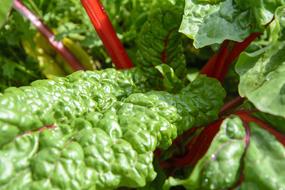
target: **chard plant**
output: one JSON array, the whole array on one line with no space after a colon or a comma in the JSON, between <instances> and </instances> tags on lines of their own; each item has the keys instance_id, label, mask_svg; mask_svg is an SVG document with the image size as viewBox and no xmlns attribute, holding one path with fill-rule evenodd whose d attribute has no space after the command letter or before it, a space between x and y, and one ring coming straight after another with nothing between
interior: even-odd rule
<instances>
[{"instance_id":1,"label":"chard plant","mask_svg":"<svg viewBox=\"0 0 285 190\"><path fill-rule=\"evenodd\" d=\"M94 71L77 71L67 76L35 81L28 86L6 88L0 97L0 190L40 189L69 190L85 189L110 190L114 189L161 190L178 189L185 190L277 190L285 188L285 129L284 76L285 48L284 38L285 30L285 1L233 0L198 1L190 0L136 0L101 1L97 0L65 1L60 3L70 3L71 7L59 6L60 2L5 0L0 11L0 24L4 24L4 30L12 19L14 12L9 13L13 8L29 20L50 46L45 51L55 51L75 70L94 70L92 59L98 60L105 69ZM65 45L66 37L76 41L83 52L94 53L90 59L84 59ZM62 10L66 10L66 19L56 17ZM68 22L65 29L61 29L61 20ZM98 35L89 31L93 24ZM53 9L43 10L44 5L50 5ZM48 27L49 23L55 29L57 35ZM112 66L106 58L108 54L111 58ZM72 13L82 15L74 18Z\"/></svg>"}]
</instances>

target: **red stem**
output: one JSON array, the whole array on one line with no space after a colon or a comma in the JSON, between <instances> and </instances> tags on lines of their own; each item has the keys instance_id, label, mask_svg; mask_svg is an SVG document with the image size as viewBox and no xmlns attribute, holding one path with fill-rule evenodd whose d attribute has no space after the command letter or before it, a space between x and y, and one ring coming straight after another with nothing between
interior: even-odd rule
<instances>
[{"instance_id":1,"label":"red stem","mask_svg":"<svg viewBox=\"0 0 285 190\"><path fill-rule=\"evenodd\" d=\"M226 68L228 68L228 64L226 61L230 53L229 48L229 41L227 40L225 40L222 45L221 48L219 55L217 59L215 71L215 73L214 77L218 79L219 81L223 81L227 73L227 70L229 69L226 69L226 72L223 72L225 67Z\"/></svg>"},{"instance_id":2,"label":"red stem","mask_svg":"<svg viewBox=\"0 0 285 190\"><path fill-rule=\"evenodd\" d=\"M227 48L229 44L229 41L227 40L225 40L221 45L219 52L213 55L204 67L202 68L201 73L204 74L205 74L210 77L216 77L217 73L217 69L219 69L221 61L226 59L228 52ZM223 63L222 64L223 66Z\"/></svg>"},{"instance_id":3,"label":"red stem","mask_svg":"<svg viewBox=\"0 0 285 190\"><path fill-rule=\"evenodd\" d=\"M201 133L197 136L193 137L187 145L187 152L185 156L179 157L174 157L167 161L161 162L161 167L165 169L168 168L179 168L187 166L194 166L202 158L209 148L214 138L218 132L221 124L223 120L221 119L214 123L209 125L203 129ZM242 111L238 111L234 113L241 118L244 124L246 130L246 134L245 138L246 148L247 148L250 142L250 129L247 123L253 122L270 133L275 136L278 141L285 146L285 135L281 133L270 127L270 125L263 121L250 115L252 112ZM229 106L233 105L237 102L241 102L242 98L237 98L228 104Z\"/></svg>"},{"instance_id":4,"label":"red stem","mask_svg":"<svg viewBox=\"0 0 285 190\"><path fill-rule=\"evenodd\" d=\"M177 159L175 159L175 166L182 167L184 167L188 165L194 166L204 155L207 151L211 144L214 138L218 132L219 131L222 120L219 120L214 123L209 125L206 127L205 128L196 139L193 145L190 141L188 148L189 151L185 157Z\"/></svg>"},{"instance_id":5,"label":"red stem","mask_svg":"<svg viewBox=\"0 0 285 190\"><path fill-rule=\"evenodd\" d=\"M229 111L235 108L243 103L245 99L239 96L235 98L225 104L224 105L221 109L219 115L221 116L225 114Z\"/></svg>"},{"instance_id":6,"label":"red stem","mask_svg":"<svg viewBox=\"0 0 285 190\"><path fill-rule=\"evenodd\" d=\"M229 64L230 64L245 50L251 43L252 42L258 37L262 34L257 32L255 33L253 33L249 36L243 41L235 44L230 54L227 58L226 62Z\"/></svg>"},{"instance_id":7,"label":"red stem","mask_svg":"<svg viewBox=\"0 0 285 190\"><path fill-rule=\"evenodd\" d=\"M276 139L284 146L285 146L285 135L272 128L270 125L263 121L255 117L250 115L251 114L246 111L239 111L235 113L237 115L244 121L248 123L251 122L257 123L256 124L270 133L275 136Z\"/></svg>"},{"instance_id":8,"label":"red stem","mask_svg":"<svg viewBox=\"0 0 285 190\"><path fill-rule=\"evenodd\" d=\"M254 40L262 34L260 33L255 32L257 33L253 33L244 40L245 41L235 43L235 44L231 51L229 48L229 41L225 40L222 44L218 53L213 56L212 57L202 69L201 72L202 74L206 74L207 76L216 78L220 81L223 81L228 71L230 65L250 44Z\"/></svg>"},{"instance_id":9,"label":"red stem","mask_svg":"<svg viewBox=\"0 0 285 190\"><path fill-rule=\"evenodd\" d=\"M191 128L175 139L172 144L175 146L181 146L181 143L191 136L192 135L197 132L199 128L197 127L193 127L195 128Z\"/></svg>"},{"instance_id":10,"label":"red stem","mask_svg":"<svg viewBox=\"0 0 285 190\"><path fill-rule=\"evenodd\" d=\"M77 59L62 42L58 41L56 41L54 33L33 13L23 4L21 0L14 0L13 7L16 10L29 20L46 39L51 46L56 50L56 52L60 54L67 63L71 66L73 70L77 71L78 70L84 70L84 68Z\"/></svg>"},{"instance_id":11,"label":"red stem","mask_svg":"<svg viewBox=\"0 0 285 190\"><path fill-rule=\"evenodd\" d=\"M192 142L193 142L195 137L196 139L199 135L201 131L196 135L194 134L201 128L197 127L195 127L188 130L174 140L171 146L171 149L179 149L179 147L183 146L182 143L183 141L188 140L186 139L190 137L192 138L188 145ZM172 168L174 164L174 163L167 161L162 161L164 160L160 161L160 167L163 168ZM155 156L159 159L162 154L162 151L159 149L158 148L155 152ZM174 155L173 155L174 157L176 156ZM194 135L196 136L193 136ZM192 136L194 137L191 137Z\"/></svg>"},{"instance_id":12,"label":"red stem","mask_svg":"<svg viewBox=\"0 0 285 190\"><path fill-rule=\"evenodd\" d=\"M118 38L110 20L104 9L103 5L101 4L99 0L81 0L81 2L87 13L92 23L103 43L113 62L119 70L120 69L126 69L134 67L124 48L121 42Z\"/></svg>"},{"instance_id":13,"label":"red stem","mask_svg":"<svg viewBox=\"0 0 285 190\"><path fill-rule=\"evenodd\" d=\"M219 120L212 124L211 124L204 128L198 136L196 136L188 143L187 148L188 149L187 154L181 157L175 157L166 162L162 162L161 167L164 168L170 168L174 167L175 168L189 166L194 166L204 155L207 151L213 139L218 132L219 131L222 120Z\"/></svg>"},{"instance_id":14,"label":"red stem","mask_svg":"<svg viewBox=\"0 0 285 190\"><path fill-rule=\"evenodd\" d=\"M217 53L213 55L209 60L206 65L202 68L200 72L202 73L200 74L204 74L210 77L210 76L214 76L215 67L219 54L220 53Z\"/></svg>"},{"instance_id":15,"label":"red stem","mask_svg":"<svg viewBox=\"0 0 285 190\"><path fill-rule=\"evenodd\" d=\"M168 41L166 38L164 41L164 45L163 50L161 54L161 59L162 63L167 63L167 51Z\"/></svg>"}]
</instances>

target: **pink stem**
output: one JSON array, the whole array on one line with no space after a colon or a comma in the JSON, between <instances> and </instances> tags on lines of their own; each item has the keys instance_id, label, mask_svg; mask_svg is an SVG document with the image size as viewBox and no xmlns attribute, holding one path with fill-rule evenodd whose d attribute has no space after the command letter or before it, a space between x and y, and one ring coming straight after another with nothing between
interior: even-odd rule
<instances>
[{"instance_id":1,"label":"pink stem","mask_svg":"<svg viewBox=\"0 0 285 190\"><path fill-rule=\"evenodd\" d=\"M66 48L62 42L58 41L56 41L54 33L33 13L23 4L21 0L14 0L13 7L16 10L28 19L47 40L52 47L56 50L56 52L60 54L67 63L71 66L73 70L77 71L78 70L83 70L84 68L83 67L74 55Z\"/></svg>"},{"instance_id":2,"label":"pink stem","mask_svg":"<svg viewBox=\"0 0 285 190\"><path fill-rule=\"evenodd\" d=\"M134 67L124 48L121 42L118 38L110 20L103 7L99 0L81 0L81 2L87 13L92 23L103 43L108 52L111 57L113 62L119 70L120 69L126 69Z\"/></svg>"}]
</instances>

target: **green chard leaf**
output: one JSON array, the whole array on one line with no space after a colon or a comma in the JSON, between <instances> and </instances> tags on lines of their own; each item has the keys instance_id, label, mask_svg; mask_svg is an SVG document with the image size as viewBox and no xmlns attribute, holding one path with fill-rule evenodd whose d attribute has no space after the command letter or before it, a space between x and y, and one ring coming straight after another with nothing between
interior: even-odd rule
<instances>
[{"instance_id":1,"label":"green chard leaf","mask_svg":"<svg viewBox=\"0 0 285 190\"><path fill-rule=\"evenodd\" d=\"M189 168L190 172L190 175L184 179L171 177L164 183L164 190L167 190L174 186L183 186L188 190L220 190L227 189L246 190L250 189L255 190L266 189L271 190L282 189L285 185L284 171L285 167L285 151L284 142L283 144L273 135L272 131L266 129L253 122L248 122L243 119L233 115L224 120L221 125L218 132L212 141L210 146L204 155L193 168Z\"/></svg>"},{"instance_id":2,"label":"green chard leaf","mask_svg":"<svg viewBox=\"0 0 285 190\"><path fill-rule=\"evenodd\" d=\"M284 98L285 88L284 77L285 69L284 65L285 61L285 44L282 42L277 42L277 43L253 53L243 53L240 57L236 65L236 70L240 76L239 92L241 96L246 97L261 111L275 115L285 117L285 103Z\"/></svg>"},{"instance_id":3,"label":"green chard leaf","mask_svg":"<svg viewBox=\"0 0 285 190\"><path fill-rule=\"evenodd\" d=\"M243 172L244 176L244 180L239 189L242 190L249 190L247 189L255 190L264 189L268 190L272 190L283 189L285 186L285 161L284 163L285 155L285 147L281 143L277 141L275 137L254 123L250 123L251 133L251 137L249 146L245 156L244 163L244 170Z\"/></svg>"},{"instance_id":4,"label":"green chard leaf","mask_svg":"<svg viewBox=\"0 0 285 190\"><path fill-rule=\"evenodd\" d=\"M163 85L166 91L171 92L176 92L180 90L184 87L183 81L178 78L175 73L172 67L169 66L165 64L162 64L155 67L160 73L163 77L162 82L163 80Z\"/></svg>"},{"instance_id":5,"label":"green chard leaf","mask_svg":"<svg viewBox=\"0 0 285 190\"><path fill-rule=\"evenodd\" d=\"M135 101L139 102L142 101L144 105L148 100L152 100L150 105L153 105L153 102L164 102L175 107L180 115L180 119L177 119L175 123L178 128L178 134L180 134L194 126L199 126L204 125L218 118L218 114L221 106L222 106L224 97L225 97L225 92L220 83L214 79L202 76L200 76L194 80L194 81L184 88L177 94L171 94L167 92L163 91L150 91L141 95L141 98L137 98ZM161 106L157 103L157 109L160 110ZM133 97L131 95L129 98Z\"/></svg>"},{"instance_id":6,"label":"green chard leaf","mask_svg":"<svg viewBox=\"0 0 285 190\"><path fill-rule=\"evenodd\" d=\"M194 47L199 48L214 44L220 44L225 40L229 40L241 42L243 40L253 32L264 31L267 24L271 22L274 17L275 11L278 7L283 6L285 2L276 0L272 1L268 1L250 0L246 1L242 0L221 0L217 1L191 0L186 0L186 2L183 19L180 29L181 32L190 38L194 40Z\"/></svg>"},{"instance_id":7,"label":"green chard leaf","mask_svg":"<svg viewBox=\"0 0 285 190\"><path fill-rule=\"evenodd\" d=\"M195 166L191 173L189 177L185 179L177 179L170 177L166 182L164 186L165 190L169 189L172 186L182 185L188 190L216 190L227 189L233 186L239 177L240 161L244 153L246 145L245 140L246 133L241 120L237 117L234 116L224 120L221 126L219 131L214 138L208 150L205 155L201 158Z\"/></svg>"},{"instance_id":8,"label":"green chard leaf","mask_svg":"<svg viewBox=\"0 0 285 190\"><path fill-rule=\"evenodd\" d=\"M145 78L138 70L133 70L126 72L118 72L113 69L108 69L98 72L77 72L65 78L57 78L54 80L39 80L34 82L29 86L17 88L13 87L6 89L4 93L0 98L0 120L12 126L7 129L6 133L10 134L9 129L19 131L18 135L28 131L36 130L44 126L60 123L65 123L75 117L80 116L87 112L96 110L99 111L103 111L109 108L118 99L125 97L134 92L143 92L146 85ZM0 139L0 147L5 142L8 138Z\"/></svg>"},{"instance_id":9,"label":"green chard leaf","mask_svg":"<svg viewBox=\"0 0 285 190\"><path fill-rule=\"evenodd\" d=\"M174 2L167 0L157 0L152 6L147 20L142 27L137 37L137 47L138 47L136 64L144 70L151 76L156 75L157 72L154 67L161 64L167 64L172 67L176 75L180 77L184 77L187 71L186 68L186 62L184 52L183 54L184 48L183 50L181 35L178 31L180 22L182 18L183 4L183 0L178 0Z\"/></svg>"},{"instance_id":10,"label":"green chard leaf","mask_svg":"<svg viewBox=\"0 0 285 190\"><path fill-rule=\"evenodd\" d=\"M112 68L103 71L93 72L77 72L65 78L57 78L53 80L43 80L34 82L30 87L8 88L0 98L0 135L6 138L0 138L0 190L42 190L85 189L112 190L121 187L128 187L133 188L142 187L154 180L156 174L153 164L153 153L156 148L167 149L178 134L203 122L209 122L217 117L218 111L222 105L225 93L218 81L202 76L196 79L178 94L172 94L160 91L144 92L149 89L144 76L140 70L116 71ZM205 91L206 87L215 87L214 91ZM180 122L184 120L193 122Z\"/></svg>"}]
</instances>

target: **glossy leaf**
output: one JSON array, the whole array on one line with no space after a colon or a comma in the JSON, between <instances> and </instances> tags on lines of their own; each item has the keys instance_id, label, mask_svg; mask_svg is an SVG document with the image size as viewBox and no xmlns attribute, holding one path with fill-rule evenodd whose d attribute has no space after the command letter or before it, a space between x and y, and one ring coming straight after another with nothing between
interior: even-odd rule
<instances>
[{"instance_id":1,"label":"glossy leaf","mask_svg":"<svg viewBox=\"0 0 285 190\"><path fill-rule=\"evenodd\" d=\"M277 141L276 141L275 137L266 131L258 127L256 124L252 123L251 126L251 137L250 142L244 161L244 181L241 185L240 189L243 190L251 189L254 190L264 189L273 190L280 189L284 188L285 184L284 172L285 166L285 161L284 163L285 155L285 149L283 145Z\"/></svg>"},{"instance_id":2,"label":"glossy leaf","mask_svg":"<svg viewBox=\"0 0 285 190\"><path fill-rule=\"evenodd\" d=\"M233 186L239 177L240 164L240 160L244 153L246 145L245 141L246 133L241 120L237 117L232 117L224 120L220 128L220 130L216 135L212 142L212 143L207 152L199 161L195 166L190 175L187 179L181 179L169 178L165 185L164 189L168 189L172 186L182 185L188 190L216 190L227 189Z\"/></svg>"},{"instance_id":3,"label":"glossy leaf","mask_svg":"<svg viewBox=\"0 0 285 190\"><path fill-rule=\"evenodd\" d=\"M93 72L77 72L65 78L57 78L53 80L44 80L33 82L30 87L8 88L0 98L0 135L6 137L0 139L0 190L31 189L54 189L58 190L69 189L86 189L109 190L121 187L143 187L157 176L153 166L153 153L156 148L165 149L169 147L176 136L186 130L201 123L207 123L216 118L223 101L224 92L218 81L203 76L199 77L176 95L161 91L144 92L149 89L145 78L140 70L131 70L122 72L108 69L103 71ZM210 93L202 92L208 86L214 86L215 90Z\"/></svg>"}]
</instances>

